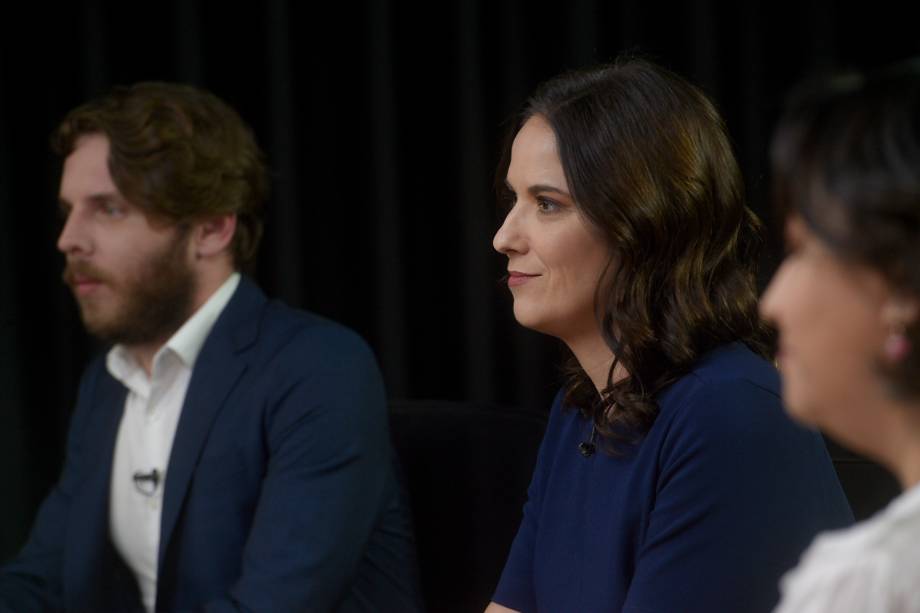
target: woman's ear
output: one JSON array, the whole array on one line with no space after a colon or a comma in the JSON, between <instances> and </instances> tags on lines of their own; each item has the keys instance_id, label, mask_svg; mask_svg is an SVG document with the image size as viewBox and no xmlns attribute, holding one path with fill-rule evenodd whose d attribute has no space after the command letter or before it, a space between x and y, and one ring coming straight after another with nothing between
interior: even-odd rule
<instances>
[{"instance_id":1,"label":"woman's ear","mask_svg":"<svg viewBox=\"0 0 920 613\"><path fill-rule=\"evenodd\" d=\"M897 365L903 362L913 350L912 343L906 329L912 326L917 320L920 307L916 298L899 294L894 294L887 299L882 308L882 323L887 332L883 347L883 354L886 361L892 365Z\"/></svg>"},{"instance_id":2,"label":"woman's ear","mask_svg":"<svg viewBox=\"0 0 920 613\"><path fill-rule=\"evenodd\" d=\"M920 316L920 298L899 293L893 294L888 298L883 306L881 315L883 324L890 329L903 329L910 326L916 322Z\"/></svg>"}]
</instances>

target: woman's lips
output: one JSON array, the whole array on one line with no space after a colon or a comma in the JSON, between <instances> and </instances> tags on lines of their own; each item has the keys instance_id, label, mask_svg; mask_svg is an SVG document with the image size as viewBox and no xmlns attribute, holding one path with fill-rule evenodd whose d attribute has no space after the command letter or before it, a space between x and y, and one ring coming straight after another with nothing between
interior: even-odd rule
<instances>
[{"instance_id":1,"label":"woman's lips","mask_svg":"<svg viewBox=\"0 0 920 613\"><path fill-rule=\"evenodd\" d=\"M541 276L537 274L528 274L515 271L510 271L508 275L508 286L513 287L522 285L526 283L533 278Z\"/></svg>"}]
</instances>

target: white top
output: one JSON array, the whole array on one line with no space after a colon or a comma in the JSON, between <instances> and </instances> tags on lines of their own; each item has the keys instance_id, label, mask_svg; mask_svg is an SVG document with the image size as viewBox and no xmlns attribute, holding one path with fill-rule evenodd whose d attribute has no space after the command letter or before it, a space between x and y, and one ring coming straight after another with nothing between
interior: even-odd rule
<instances>
[{"instance_id":1,"label":"white top","mask_svg":"<svg viewBox=\"0 0 920 613\"><path fill-rule=\"evenodd\" d=\"M162 500L167 466L174 437L194 364L203 345L214 324L238 286L240 275L234 272L207 301L154 355L150 377L123 346L117 345L108 352L106 365L110 374L127 387L128 391L116 441L111 479L110 504L110 527L113 544L137 578L144 607L150 613L154 612Z\"/></svg>"},{"instance_id":2,"label":"white top","mask_svg":"<svg viewBox=\"0 0 920 613\"><path fill-rule=\"evenodd\" d=\"M888 507L870 519L845 530L835 531L819 535L804 555L798 567L785 575L781 581L782 600L774 613L899 613L920 612L920 486L915 486L891 502Z\"/></svg>"}]
</instances>

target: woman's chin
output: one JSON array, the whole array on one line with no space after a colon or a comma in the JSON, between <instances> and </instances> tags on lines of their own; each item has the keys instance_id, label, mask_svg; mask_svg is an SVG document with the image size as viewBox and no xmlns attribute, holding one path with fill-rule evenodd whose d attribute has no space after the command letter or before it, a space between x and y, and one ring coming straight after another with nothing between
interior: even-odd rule
<instances>
[{"instance_id":1,"label":"woman's chin","mask_svg":"<svg viewBox=\"0 0 920 613\"><path fill-rule=\"evenodd\" d=\"M782 390L783 405L789 417L799 424L806 427L816 429L822 427L820 416L822 403L812 394L804 394L798 389L794 385L790 385L788 381L784 380Z\"/></svg>"},{"instance_id":2,"label":"woman's chin","mask_svg":"<svg viewBox=\"0 0 920 613\"><path fill-rule=\"evenodd\" d=\"M514 316L517 323L526 328L540 332L543 332L545 327L545 316L539 312L539 309L535 308L531 305L527 305L521 304L521 301L515 301L514 308Z\"/></svg>"}]
</instances>

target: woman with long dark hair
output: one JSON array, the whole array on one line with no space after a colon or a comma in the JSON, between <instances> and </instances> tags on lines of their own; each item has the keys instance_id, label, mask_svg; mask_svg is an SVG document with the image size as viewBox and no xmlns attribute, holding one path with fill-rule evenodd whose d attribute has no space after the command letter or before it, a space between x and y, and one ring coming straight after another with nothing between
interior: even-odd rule
<instances>
[{"instance_id":1,"label":"woman with long dark hair","mask_svg":"<svg viewBox=\"0 0 920 613\"><path fill-rule=\"evenodd\" d=\"M780 330L780 365L785 406L798 421L820 428L845 445L882 463L897 477L906 492L874 517L852 528L818 537L798 567L784 579L781 613L920 612L920 319L920 63L914 62L867 77L851 76L811 85L794 96L777 129L772 149L775 193L785 219L788 254L762 300L762 313Z\"/></svg>"},{"instance_id":2,"label":"woman with long dark hair","mask_svg":"<svg viewBox=\"0 0 920 613\"><path fill-rule=\"evenodd\" d=\"M778 376L768 359L769 335L758 319L754 268L761 242L759 221L744 204L744 188L722 120L707 96L682 78L647 61L627 58L612 65L562 75L542 85L522 110L498 172L509 210L493 244L508 260L508 281L518 322L561 339L571 353L567 381L554 403L519 529L489 611L550 611L753 612L770 610L778 600L777 582L819 530L848 524L852 517L820 435L794 426L781 409Z\"/></svg>"}]
</instances>

